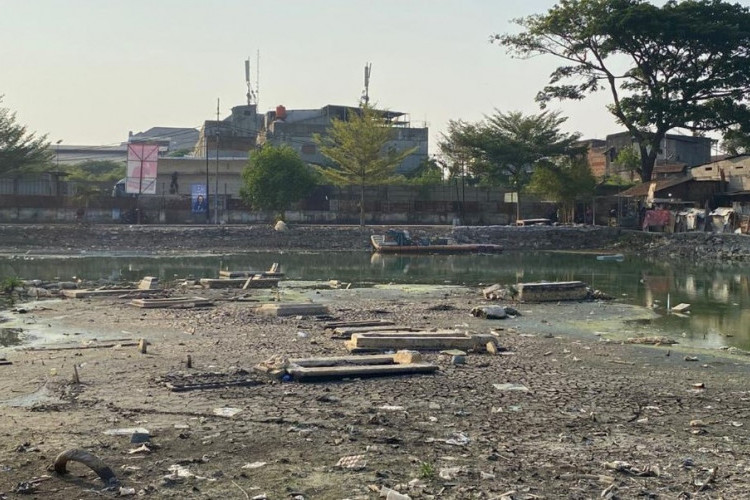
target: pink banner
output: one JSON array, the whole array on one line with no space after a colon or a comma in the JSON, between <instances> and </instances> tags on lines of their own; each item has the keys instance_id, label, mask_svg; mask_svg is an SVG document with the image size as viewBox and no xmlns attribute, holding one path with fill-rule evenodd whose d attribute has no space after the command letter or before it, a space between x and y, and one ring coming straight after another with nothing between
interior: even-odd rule
<instances>
[{"instance_id":1,"label":"pink banner","mask_svg":"<svg viewBox=\"0 0 750 500\"><path fill-rule=\"evenodd\" d=\"M158 155L159 146L157 144L137 143L129 143L128 149L126 192L136 194L156 194L156 186Z\"/></svg>"}]
</instances>

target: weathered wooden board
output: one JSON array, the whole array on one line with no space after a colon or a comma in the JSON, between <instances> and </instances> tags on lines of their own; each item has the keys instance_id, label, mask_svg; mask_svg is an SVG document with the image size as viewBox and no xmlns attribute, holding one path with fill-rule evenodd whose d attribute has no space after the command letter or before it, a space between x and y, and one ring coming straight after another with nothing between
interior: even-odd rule
<instances>
[{"instance_id":1,"label":"weathered wooden board","mask_svg":"<svg viewBox=\"0 0 750 500\"><path fill-rule=\"evenodd\" d=\"M1 360L0 361L0 366L12 365L13 363L10 361L3 359Z\"/></svg>"},{"instance_id":2,"label":"weathered wooden board","mask_svg":"<svg viewBox=\"0 0 750 500\"><path fill-rule=\"evenodd\" d=\"M29 351L53 351L74 350L89 349L104 348L127 347L138 346L140 342L108 342L108 343L67 346L30 347L22 348L20 350Z\"/></svg>"},{"instance_id":3,"label":"weathered wooden board","mask_svg":"<svg viewBox=\"0 0 750 500\"><path fill-rule=\"evenodd\" d=\"M308 303L266 303L255 309L258 314L276 316L307 315L319 315L328 313L328 308L322 304Z\"/></svg>"},{"instance_id":4,"label":"weathered wooden board","mask_svg":"<svg viewBox=\"0 0 750 500\"><path fill-rule=\"evenodd\" d=\"M284 276L284 273L280 272L265 271L243 270L220 270L219 275L221 279L227 279L246 278L255 276L270 277L280 278Z\"/></svg>"},{"instance_id":5,"label":"weathered wooden board","mask_svg":"<svg viewBox=\"0 0 750 500\"><path fill-rule=\"evenodd\" d=\"M178 384L169 382L164 385L172 392L186 392L196 390L205 390L232 387L243 387L259 385L262 382L252 379L246 379L242 380L238 380L218 382L196 383Z\"/></svg>"},{"instance_id":6,"label":"weathered wooden board","mask_svg":"<svg viewBox=\"0 0 750 500\"><path fill-rule=\"evenodd\" d=\"M350 340L344 343L350 352L362 352L392 349L438 350L454 348L464 350L468 349L485 351L487 343L494 340L494 335L455 335L451 336L441 335L418 335L408 334L402 335L386 334L382 335L370 334L353 334Z\"/></svg>"},{"instance_id":7,"label":"weathered wooden board","mask_svg":"<svg viewBox=\"0 0 750 500\"><path fill-rule=\"evenodd\" d=\"M394 325L395 323L389 320L384 320L371 320L349 321L337 321L329 322L324 325L324 329L331 329L353 327L361 327L384 326Z\"/></svg>"},{"instance_id":8,"label":"weathered wooden board","mask_svg":"<svg viewBox=\"0 0 750 500\"><path fill-rule=\"evenodd\" d=\"M139 298L131 301L130 304L142 308L153 308L184 307L203 307L212 305L211 301L207 299L199 297L172 297L170 298L144 299Z\"/></svg>"},{"instance_id":9,"label":"weathered wooden board","mask_svg":"<svg viewBox=\"0 0 750 500\"><path fill-rule=\"evenodd\" d=\"M199 283L206 288L243 288L248 281L248 278L230 278L224 279L202 278ZM247 288L272 288L278 286L279 278L264 278L262 277L257 279L251 279Z\"/></svg>"},{"instance_id":10,"label":"weathered wooden board","mask_svg":"<svg viewBox=\"0 0 750 500\"><path fill-rule=\"evenodd\" d=\"M350 335L354 333L373 332L402 331L403 332L418 331L422 329L405 326L397 326L392 324L390 325L360 326L346 327L338 327L334 329L333 333L339 335Z\"/></svg>"},{"instance_id":11,"label":"weathered wooden board","mask_svg":"<svg viewBox=\"0 0 750 500\"><path fill-rule=\"evenodd\" d=\"M287 368L287 372L296 380L301 380L319 378L332 378L376 376L399 375L421 373L431 373L438 369L437 365L426 363L414 363L410 364L364 365L337 366L315 367L291 367Z\"/></svg>"},{"instance_id":12,"label":"weathered wooden board","mask_svg":"<svg viewBox=\"0 0 750 500\"><path fill-rule=\"evenodd\" d=\"M312 367L334 366L351 365L369 365L394 364L394 355L390 354L388 355L343 356L314 358L306 358L290 359L289 363L303 368Z\"/></svg>"},{"instance_id":13,"label":"weathered wooden board","mask_svg":"<svg viewBox=\"0 0 750 500\"><path fill-rule=\"evenodd\" d=\"M107 296L120 295L130 293L141 293L136 289L114 289L92 290L82 289L80 290L62 290L62 295L68 298L75 298L77 299L82 298L103 297Z\"/></svg>"}]
</instances>

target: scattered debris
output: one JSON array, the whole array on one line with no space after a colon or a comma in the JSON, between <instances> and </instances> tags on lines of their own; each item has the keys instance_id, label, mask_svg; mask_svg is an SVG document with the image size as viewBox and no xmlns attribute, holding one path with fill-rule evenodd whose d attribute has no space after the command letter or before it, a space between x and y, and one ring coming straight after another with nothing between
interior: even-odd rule
<instances>
[{"instance_id":1,"label":"scattered debris","mask_svg":"<svg viewBox=\"0 0 750 500\"><path fill-rule=\"evenodd\" d=\"M683 312L688 311L691 306L691 304L687 303L681 303L671 307L671 311L676 312Z\"/></svg>"},{"instance_id":2,"label":"scattered debris","mask_svg":"<svg viewBox=\"0 0 750 500\"><path fill-rule=\"evenodd\" d=\"M100 459L94 455L82 449L71 449L59 454L56 458L53 465L54 471L58 474L63 475L67 473L67 463L70 461L80 462L93 470L108 487L112 487L117 486L119 482L111 468Z\"/></svg>"},{"instance_id":3,"label":"scattered debris","mask_svg":"<svg viewBox=\"0 0 750 500\"><path fill-rule=\"evenodd\" d=\"M472 308L470 312L473 316L482 318L487 319L505 319L509 316L504 306L477 306Z\"/></svg>"},{"instance_id":4,"label":"scattered debris","mask_svg":"<svg viewBox=\"0 0 750 500\"><path fill-rule=\"evenodd\" d=\"M524 385L520 384L512 383L503 383L501 384L493 384L493 386L496 390L505 391L516 391L529 392L529 388Z\"/></svg>"},{"instance_id":5,"label":"scattered debris","mask_svg":"<svg viewBox=\"0 0 750 500\"><path fill-rule=\"evenodd\" d=\"M339 467L347 469L358 470L364 469L366 465L365 455L354 455L350 456L345 456L339 459L335 467Z\"/></svg>"},{"instance_id":6,"label":"scattered debris","mask_svg":"<svg viewBox=\"0 0 750 500\"><path fill-rule=\"evenodd\" d=\"M661 336L651 336L649 337L644 337L628 338L624 343L631 344L657 345L670 345L677 344L677 341L667 337Z\"/></svg>"},{"instance_id":7,"label":"scattered debris","mask_svg":"<svg viewBox=\"0 0 750 500\"><path fill-rule=\"evenodd\" d=\"M624 461L614 461L610 462L605 462L604 465L605 469L628 474L632 476L641 477L656 477L660 476L660 470L658 466L647 466L642 469L636 468L629 463Z\"/></svg>"},{"instance_id":8,"label":"scattered debris","mask_svg":"<svg viewBox=\"0 0 750 500\"><path fill-rule=\"evenodd\" d=\"M393 325L396 324L392 321L380 319L378 320L372 320L350 321L332 321L324 324L324 329L331 329L353 327L362 327L385 326Z\"/></svg>"},{"instance_id":9,"label":"scattered debris","mask_svg":"<svg viewBox=\"0 0 750 500\"><path fill-rule=\"evenodd\" d=\"M247 463L240 468L245 469L255 469L260 468L266 465L268 463L260 461L255 461L257 462Z\"/></svg>"},{"instance_id":10,"label":"scattered debris","mask_svg":"<svg viewBox=\"0 0 750 500\"><path fill-rule=\"evenodd\" d=\"M218 416L231 418L242 411L242 409L229 407L223 407L221 408L217 408L213 409L213 414Z\"/></svg>"},{"instance_id":11,"label":"scattered debris","mask_svg":"<svg viewBox=\"0 0 750 500\"><path fill-rule=\"evenodd\" d=\"M158 290L160 287L158 278L153 276L146 276L142 278L138 285L138 290Z\"/></svg>"},{"instance_id":12,"label":"scattered debris","mask_svg":"<svg viewBox=\"0 0 750 500\"><path fill-rule=\"evenodd\" d=\"M277 287L280 280L280 277L269 277L256 276L249 278L221 278L217 279L213 278L203 278L198 281L205 288L213 289L232 288L240 288L244 289L253 288L273 288Z\"/></svg>"}]
</instances>

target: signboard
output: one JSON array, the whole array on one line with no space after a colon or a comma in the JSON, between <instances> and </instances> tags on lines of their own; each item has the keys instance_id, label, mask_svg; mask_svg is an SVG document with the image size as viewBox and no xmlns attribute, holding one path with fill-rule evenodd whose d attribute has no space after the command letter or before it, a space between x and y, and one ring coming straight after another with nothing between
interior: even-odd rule
<instances>
[{"instance_id":1,"label":"signboard","mask_svg":"<svg viewBox=\"0 0 750 500\"><path fill-rule=\"evenodd\" d=\"M203 184L191 184L191 199L192 213L200 214L201 213L207 213L208 207L206 196L206 186Z\"/></svg>"},{"instance_id":2,"label":"signboard","mask_svg":"<svg viewBox=\"0 0 750 500\"><path fill-rule=\"evenodd\" d=\"M157 163L158 159L158 144L138 143L129 143L128 148L126 188L126 193L131 194L156 194Z\"/></svg>"},{"instance_id":3,"label":"signboard","mask_svg":"<svg viewBox=\"0 0 750 500\"><path fill-rule=\"evenodd\" d=\"M504 193L504 202L507 203L517 203L518 201L518 197L516 192L508 192Z\"/></svg>"}]
</instances>

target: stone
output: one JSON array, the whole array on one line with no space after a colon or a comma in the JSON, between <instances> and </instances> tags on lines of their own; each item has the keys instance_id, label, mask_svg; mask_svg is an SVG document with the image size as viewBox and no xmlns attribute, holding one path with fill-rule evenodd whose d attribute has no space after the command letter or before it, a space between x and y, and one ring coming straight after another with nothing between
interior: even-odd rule
<instances>
[{"instance_id":1,"label":"stone","mask_svg":"<svg viewBox=\"0 0 750 500\"><path fill-rule=\"evenodd\" d=\"M279 221L275 224L274 228L276 231L283 232L288 230L288 227L284 221Z\"/></svg>"},{"instance_id":2,"label":"stone","mask_svg":"<svg viewBox=\"0 0 750 500\"><path fill-rule=\"evenodd\" d=\"M412 350L399 350L393 356L393 361L398 364L422 363L422 357L420 352Z\"/></svg>"}]
</instances>

